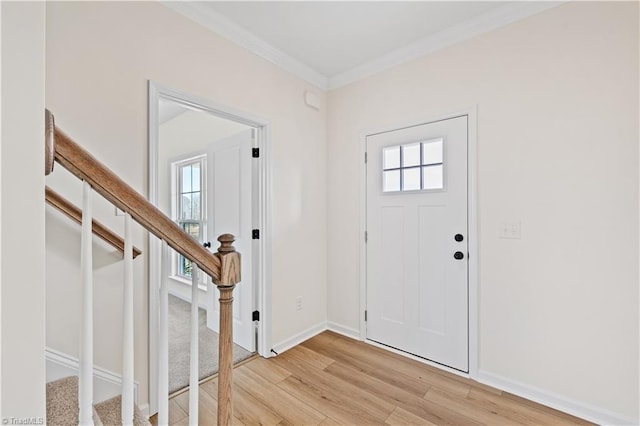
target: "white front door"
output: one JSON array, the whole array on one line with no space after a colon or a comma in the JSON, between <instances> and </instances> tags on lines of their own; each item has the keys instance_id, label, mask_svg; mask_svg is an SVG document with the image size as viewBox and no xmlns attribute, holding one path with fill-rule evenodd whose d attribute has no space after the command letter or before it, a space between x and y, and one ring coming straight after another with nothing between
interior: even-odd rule
<instances>
[{"instance_id":1,"label":"white front door","mask_svg":"<svg viewBox=\"0 0 640 426\"><path fill-rule=\"evenodd\" d=\"M207 179L211 195L208 199L208 228L207 232L214 251L218 245L215 238L224 233L232 233L236 238L234 246L241 255L241 280L234 289L233 316L233 341L251 352L255 350L255 342L254 325L252 320L253 304L252 249L252 214L253 210L252 173L252 147L253 143L252 130L250 129L227 138L214 142L209 146ZM207 326L218 333L219 323L219 291L213 286L216 290L209 293L213 299L209 301L210 309L207 316Z\"/></svg>"},{"instance_id":2,"label":"white front door","mask_svg":"<svg viewBox=\"0 0 640 426\"><path fill-rule=\"evenodd\" d=\"M467 138L468 116L458 117L368 136L366 140L367 157L366 202L367 243L366 260L366 296L367 312L366 335L368 339L462 371L468 372L468 270L467 177Z\"/></svg>"}]
</instances>

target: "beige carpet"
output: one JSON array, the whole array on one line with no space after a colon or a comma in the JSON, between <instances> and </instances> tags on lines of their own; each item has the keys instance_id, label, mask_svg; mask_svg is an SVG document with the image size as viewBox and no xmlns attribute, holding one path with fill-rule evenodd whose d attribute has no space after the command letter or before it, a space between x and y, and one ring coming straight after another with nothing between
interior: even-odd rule
<instances>
[{"instance_id":1,"label":"beige carpet","mask_svg":"<svg viewBox=\"0 0 640 426\"><path fill-rule=\"evenodd\" d=\"M50 426L61 426L78 425L79 419L78 390L78 376L70 376L46 384L46 392L47 418L46 424ZM122 425L121 416L121 396L113 398L95 405L93 412L94 426L109 426ZM151 424L143 417L137 406L134 409L134 426L147 426Z\"/></svg>"},{"instance_id":2,"label":"beige carpet","mask_svg":"<svg viewBox=\"0 0 640 426\"><path fill-rule=\"evenodd\" d=\"M101 421L105 426L118 425L122 425L121 416L121 396L118 396L95 405L95 411ZM144 417L136 405L134 408L134 413L133 426L150 426L150 422Z\"/></svg>"},{"instance_id":3,"label":"beige carpet","mask_svg":"<svg viewBox=\"0 0 640 426\"><path fill-rule=\"evenodd\" d=\"M47 415L47 425L61 426L74 425L78 424L79 405L78 404L78 378L75 376L71 376L47 384L46 389Z\"/></svg>"},{"instance_id":4,"label":"beige carpet","mask_svg":"<svg viewBox=\"0 0 640 426\"><path fill-rule=\"evenodd\" d=\"M189 382L190 356L190 314L191 304L171 295L168 302L169 320L169 392L173 393L188 386ZM218 372L218 351L219 341L218 334L209 329L206 325L206 310L199 308L199 379L201 380ZM234 345L234 364L251 356L253 354L238 345Z\"/></svg>"}]
</instances>

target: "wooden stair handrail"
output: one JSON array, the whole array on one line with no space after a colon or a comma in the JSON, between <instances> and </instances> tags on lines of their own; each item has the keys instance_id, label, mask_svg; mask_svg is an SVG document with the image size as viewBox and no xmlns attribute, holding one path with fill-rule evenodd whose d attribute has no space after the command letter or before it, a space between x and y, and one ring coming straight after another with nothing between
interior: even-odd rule
<instances>
[{"instance_id":1,"label":"wooden stair handrail","mask_svg":"<svg viewBox=\"0 0 640 426\"><path fill-rule=\"evenodd\" d=\"M82 213L81 209L65 198L47 186L45 186L45 199L48 204L54 207L73 220L81 225L82 222ZM97 220L93 219L92 222L92 230L94 234L118 250L124 255L124 240ZM134 246L132 250L133 258L135 258L142 253L141 250Z\"/></svg>"},{"instance_id":2,"label":"wooden stair handrail","mask_svg":"<svg viewBox=\"0 0 640 426\"><path fill-rule=\"evenodd\" d=\"M133 219L155 236L165 241L172 248L196 264L204 272L213 278L214 282L219 282L221 278L221 260L205 248L197 241L185 232L173 221L136 191L113 172L75 142L61 130L55 126L53 115L50 111L46 110L45 123L45 173L49 174L53 169L53 162L50 157L53 152L53 159L77 177L89 183L93 189L117 207L131 215Z\"/></svg>"},{"instance_id":3,"label":"wooden stair handrail","mask_svg":"<svg viewBox=\"0 0 640 426\"><path fill-rule=\"evenodd\" d=\"M216 254L210 252L114 173L55 126L54 118L50 111L45 110L45 175L53 172L54 162L58 162L78 178L88 183L92 189L123 211L130 214L133 219L155 236L165 241L168 245L194 263L204 272L210 276L220 291L220 303L218 397L218 425L230 425L233 418L232 387L233 361L233 316L232 312L233 290L236 284L240 282L240 253L236 252L233 244L235 237L230 234L224 234L218 237L220 245Z\"/></svg>"}]
</instances>

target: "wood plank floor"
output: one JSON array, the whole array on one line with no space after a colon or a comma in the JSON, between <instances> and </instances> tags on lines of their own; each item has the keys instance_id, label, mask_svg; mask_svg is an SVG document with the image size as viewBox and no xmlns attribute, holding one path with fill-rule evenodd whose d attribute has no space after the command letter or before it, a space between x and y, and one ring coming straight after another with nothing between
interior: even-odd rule
<instances>
[{"instance_id":1,"label":"wood plank floor","mask_svg":"<svg viewBox=\"0 0 640 426\"><path fill-rule=\"evenodd\" d=\"M588 425L586 421L417 362L362 342L355 341L331 332L325 332L276 357L268 359L257 357L234 369L234 408L235 424L242 425L420 425ZM217 378L200 385L199 425L216 425ZM170 399L170 425L188 425L188 392Z\"/></svg>"}]
</instances>

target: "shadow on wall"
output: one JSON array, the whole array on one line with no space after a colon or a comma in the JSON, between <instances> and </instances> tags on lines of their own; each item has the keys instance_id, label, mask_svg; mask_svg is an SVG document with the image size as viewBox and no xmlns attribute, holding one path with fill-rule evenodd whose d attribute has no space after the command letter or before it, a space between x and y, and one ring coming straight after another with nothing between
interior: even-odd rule
<instances>
[{"instance_id":1,"label":"shadow on wall","mask_svg":"<svg viewBox=\"0 0 640 426\"><path fill-rule=\"evenodd\" d=\"M78 269L80 265L81 239L81 226L67 218L50 206L47 206L45 218L46 228L46 246L57 253L65 253L65 257L69 259L77 259ZM93 252L93 269L97 270L121 261L123 258L120 252L116 249L108 248L107 244L94 237Z\"/></svg>"}]
</instances>

